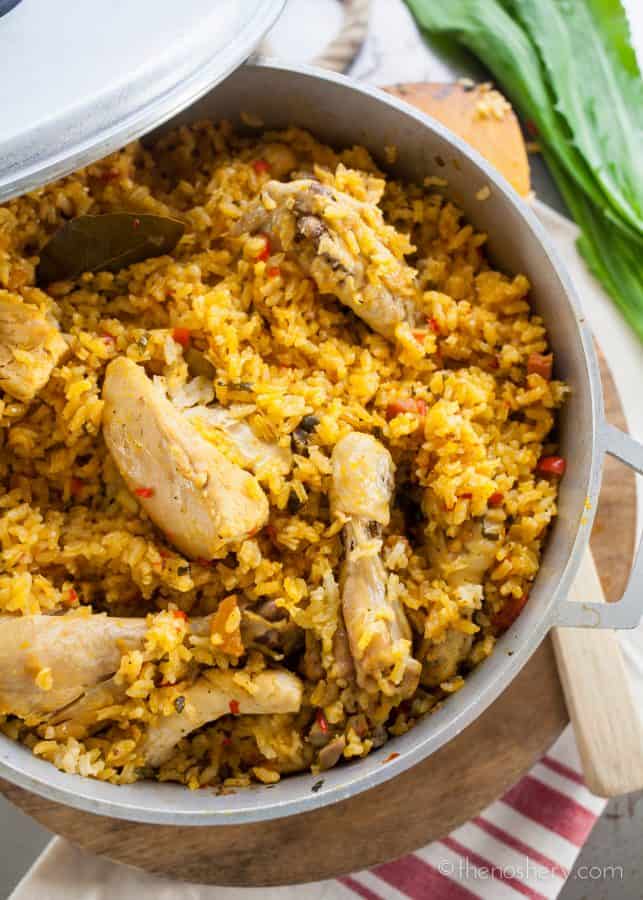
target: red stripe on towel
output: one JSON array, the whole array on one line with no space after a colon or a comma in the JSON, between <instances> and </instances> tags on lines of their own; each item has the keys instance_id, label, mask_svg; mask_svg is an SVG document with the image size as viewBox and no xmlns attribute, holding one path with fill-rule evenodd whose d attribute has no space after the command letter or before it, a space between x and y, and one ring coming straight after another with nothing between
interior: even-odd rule
<instances>
[{"instance_id":1,"label":"red stripe on towel","mask_svg":"<svg viewBox=\"0 0 643 900\"><path fill-rule=\"evenodd\" d=\"M528 774L502 797L503 801L522 814L563 837L578 847L582 846L597 818L592 812L565 794L539 781Z\"/></svg>"},{"instance_id":2,"label":"red stripe on towel","mask_svg":"<svg viewBox=\"0 0 643 900\"><path fill-rule=\"evenodd\" d=\"M569 870L556 861L550 858L505 830L479 816L473 819L473 823L499 841L514 850L520 853L544 868L563 879L568 878Z\"/></svg>"},{"instance_id":3,"label":"red stripe on towel","mask_svg":"<svg viewBox=\"0 0 643 900\"><path fill-rule=\"evenodd\" d=\"M585 781L582 775L568 766L550 757L546 756L541 759L541 763L553 771L580 785L585 786Z\"/></svg>"},{"instance_id":4,"label":"red stripe on towel","mask_svg":"<svg viewBox=\"0 0 643 900\"><path fill-rule=\"evenodd\" d=\"M415 855L409 855L397 861L378 866L372 870L377 876L414 900L471 900L475 900L476 895L456 881L443 874L430 864L425 862Z\"/></svg>"},{"instance_id":5,"label":"red stripe on towel","mask_svg":"<svg viewBox=\"0 0 643 900\"><path fill-rule=\"evenodd\" d=\"M506 874L510 866L503 867L486 859L451 837L448 836L439 841L454 852L459 854L474 867L491 874L494 879L503 883L532 900L547 900L546 896L528 887L519 877Z\"/></svg>"},{"instance_id":6,"label":"red stripe on towel","mask_svg":"<svg viewBox=\"0 0 643 900\"><path fill-rule=\"evenodd\" d=\"M375 893L350 876L337 879L339 882L366 900L381 900L381 896Z\"/></svg>"}]
</instances>

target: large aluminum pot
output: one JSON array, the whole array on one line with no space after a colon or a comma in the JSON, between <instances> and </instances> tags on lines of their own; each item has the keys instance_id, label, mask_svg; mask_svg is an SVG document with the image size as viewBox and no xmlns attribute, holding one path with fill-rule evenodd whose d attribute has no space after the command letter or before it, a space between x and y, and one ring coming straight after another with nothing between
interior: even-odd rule
<instances>
[{"instance_id":1,"label":"large aluminum pot","mask_svg":"<svg viewBox=\"0 0 643 900\"><path fill-rule=\"evenodd\" d=\"M571 395L561 414L561 443L569 467L561 483L559 510L529 602L516 623L500 640L493 655L468 676L465 687L403 737L396 738L365 759L337 767L320 779L308 774L290 777L269 788L257 786L224 797L171 784L139 783L132 786L115 786L61 773L23 747L3 737L0 741L0 776L48 798L94 813L144 822L171 825L209 825L244 823L295 814L350 797L394 776L428 756L469 725L506 688L553 626L632 628L640 619L639 593L643 566L643 556L639 551L628 589L619 604L571 603L565 598L587 546L599 489L604 456L608 452L643 474L643 447L605 422L599 373L591 336L573 289L543 229L527 206L483 159L440 124L389 95L329 73L308 68L269 64L244 67L157 132L204 117L227 118L243 129L242 113L259 117L268 128L293 124L309 129L331 145L365 144L384 167L396 175L421 182L429 173L448 177L448 193L464 210L470 221L489 234L489 248L495 262L509 273L525 272L533 285L532 302L547 324L556 361L556 374L571 386ZM386 145L397 145L399 158L392 168L386 164L382 150ZM486 184L492 191L484 202L474 196ZM393 750L399 756L383 765Z\"/></svg>"}]
</instances>

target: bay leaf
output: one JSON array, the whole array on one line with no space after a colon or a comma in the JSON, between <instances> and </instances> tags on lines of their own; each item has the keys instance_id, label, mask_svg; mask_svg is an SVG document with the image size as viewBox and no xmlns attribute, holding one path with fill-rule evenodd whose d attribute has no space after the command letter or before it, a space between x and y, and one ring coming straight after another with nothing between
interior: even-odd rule
<instances>
[{"instance_id":1,"label":"bay leaf","mask_svg":"<svg viewBox=\"0 0 643 900\"><path fill-rule=\"evenodd\" d=\"M40 252L40 259L36 271L37 284L44 285L59 280L75 278L85 272L108 271L118 271L136 262L170 253L179 241L185 230L185 224L177 219L157 215L120 212L100 215L83 215L71 220L56 232Z\"/></svg>"}]
</instances>

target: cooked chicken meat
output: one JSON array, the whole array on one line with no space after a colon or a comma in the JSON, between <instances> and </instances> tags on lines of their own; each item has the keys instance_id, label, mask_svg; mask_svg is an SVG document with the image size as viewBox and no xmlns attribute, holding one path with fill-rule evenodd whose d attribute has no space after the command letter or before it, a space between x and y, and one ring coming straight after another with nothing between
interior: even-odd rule
<instances>
[{"instance_id":1,"label":"cooked chicken meat","mask_svg":"<svg viewBox=\"0 0 643 900\"><path fill-rule=\"evenodd\" d=\"M498 546L496 541L483 536L480 522L474 524L468 524L463 531L461 538L463 549L456 554L447 554L443 556L440 568L447 583L463 596L462 587L476 588L480 596L482 595L482 585L485 575L492 565L494 561Z\"/></svg>"},{"instance_id":2,"label":"cooked chicken meat","mask_svg":"<svg viewBox=\"0 0 643 900\"><path fill-rule=\"evenodd\" d=\"M486 573L493 564L498 543L484 537L479 523L467 525L461 536L461 549L456 553L450 553L439 543L434 542L430 549L430 555L437 570L455 594L462 609L472 615L481 604L483 595L483 581ZM450 627L441 641L424 640L418 653L423 661L422 684L429 687L434 687L454 677L460 665L470 653L474 636Z\"/></svg>"},{"instance_id":3,"label":"cooked chicken meat","mask_svg":"<svg viewBox=\"0 0 643 900\"><path fill-rule=\"evenodd\" d=\"M227 408L216 406L195 406L185 413L192 422L201 422L207 427L219 430L228 438L239 455L241 463L258 475L268 472L284 475L290 471L292 463L292 455L289 449L259 438L243 416L243 406L233 405Z\"/></svg>"},{"instance_id":4,"label":"cooked chicken meat","mask_svg":"<svg viewBox=\"0 0 643 900\"><path fill-rule=\"evenodd\" d=\"M388 596L386 573L381 558L381 528L389 523L394 467L389 451L372 436L354 432L337 442L332 457L331 505L334 515L341 515L347 518L343 533L346 554L342 577L342 610L359 685L369 692L381 691L387 695L410 696L417 687L421 666L412 656L411 631L403 608L399 600Z\"/></svg>"},{"instance_id":5,"label":"cooked chicken meat","mask_svg":"<svg viewBox=\"0 0 643 900\"><path fill-rule=\"evenodd\" d=\"M473 640L473 636L451 628L447 630L443 640L439 642L426 642L426 654L424 655L421 682L428 687L436 687L455 676L460 664L470 652Z\"/></svg>"},{"instance_id":6,"label":"cooked chicken meat","mask_svg":"<svg viewBox=\"0 0 643 900\"><path fill-rule=\"evenodd\" d=\"M76 724L86 724L97 710L123 701L127 685L116 681L113 676L118 669L123 654L134 649L143 649L148 626L145 618L118 618L96 613L90 616L0 616L0 714L31 715L46 718L52 724L72 721ZM242 609L241 632L245 648L255 647L272 658L290 655L303 641L303 632L280 609L275 620L265 602L257 611ZM188 620L188 635L203 636L211 634L215 614ZM44 670L49 672L44 680L38 677Z\"/></svg>"},{"instance_id":7,"label":"cooked chicken meat","mask_svg":"<svg viewBox=\"0 0 643 900\"><path fill-rule=\"evenodd\" d=\"M262 527L268 518L268 501L257 480L250 474L231 462L218 450L207 442L146 375L142 367L123 357L111 361L107 369L103 390L104 407L103 430L106 443L120 472L131 491L136 494L147 514L177 548L190 557L211 559L228 544L242 540Z\"/></svg>"},{"instance_id":8,"label":"cooked chicken meat","mask_svg":"<svg viewBox=\"0 0 643 900\"><path fill-rule=\"evenodd\" d=\"M261 194L235 226L235 234L263 232L269 235L273 249L288 252L296 249L296 259L315 282L320 292L333 295L375 331L390 340L394 339L398 325L406 321L412 325L419 318L413 301L416 294L415 271L393 253L387 239L393 232L384 222L381 212L375 204L362 202L344 192L327 187L313 178L302 178L290 182L268 181Z\"/></svg>"},{"instance_id":9,"label":"cooked chicken meat","mask_svg":"<svg viewBox=\"0 0 643 900\"><path fill-rule=\"evenodd\" d=\"M394 466L390 453L380 442L370 435L358 432L351 432L337 443L332 454L332 477L330 491L330 501L334 514L342 514L348 517L375 523L374 528L388 525L390 518L390 505L394 484Z\"/></svg>"},{"instance_id":10,"label":"cooked chicken meat","mask_svg":"<svg viewBox=\"0 0 643 900\"><path fill-rule=\"evenodd\" d=\"M319 752L318 759L320 770L325 771L333 767L339 762L346 747L346 739L343 735L333 739L322 748Z\"/></svg>"},{"instance_id":11,"label":"cooked chicken meat","mask_svg":"<svg viewBox=\"0 0 643 900\"><path fill-rule=\"evenodd\" d=\"M67 344L59 331L37 307L21 301L3 290L0 294L0 388L18 400L29 401L46 385L53 369L67 349Z\"/></svg>"},{"instance_id":12,"label":"cooked chicken meat","mask_svg":"<svg viewBox=\"0 0 643 900\"><path fill-rule=\"evenodd\" d=\"M114 673L118 669L123 652L142 646L147 626L144 618L114 618L103 615L77 616L56 616L36 615L18 617L0 616L0 713L22 716L43 716L59 710Z\"/></svg>"},{"instance_id":13,"label":"cooked chicken meat","mask_svg":"<svg viewBox=\"0 0 643 900\"><path fill-rule=\"evenodd\" d=\"M183 694L185 701L182 712L174 712L167 716L160 716L150 726L142 746L142 753L145 763L159 767L171 754L173 749L180 740L198 728L227 714L251 715L298 712L301 706L303 691L302 683L296 676L285 670L267 670L252 676L251 686L245 688L243 679L233 671L221 671L211 670L186 689Z\"/></svg>"},{"instance_id":14,"label":"cooked chicken meat","mask_svg":"<svg viewBox=\"0 0 643 900\"><path fill-rule=\"evenodd\" d=\"M292 149L286 144L279 142L270 142L262 147L260 151L262 159L268 163L270 173L276 178L284 178L290 174L297 166L297 158Z\"/></svg>"}]
</instances>

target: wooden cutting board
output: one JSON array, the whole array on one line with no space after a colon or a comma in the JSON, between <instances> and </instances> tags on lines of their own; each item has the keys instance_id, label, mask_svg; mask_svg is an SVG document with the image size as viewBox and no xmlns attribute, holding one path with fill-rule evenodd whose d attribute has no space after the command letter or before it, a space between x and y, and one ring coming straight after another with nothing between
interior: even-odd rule
<instances>
[{"instance_id":1,"label":"wooden cutting board","mask_svg":"<svg viewBox=\"0 0 643 900\"><path fill-rule=\"evenodd\" d=\"M57 805L0 780L0 792L47 828L88 850L148 871L186 881L226 885L253 886L303 882L332 877L401 856L441 836L470 819L517 781L559 736L568 719L551 643L548 637L500 698L457 738L408 772L366 793L318 811L264 823L208 828L172 828L117 821ZM390 90L432 114L463 135L507 174L521 194L529 191L528 164L520 129L513 115L479 117L475 92L458 85L402 85ZM632 563L635 537L636 501L634 473L607 457L591 547L608 601L621 595ZM626 430L626 422L613 379L602 357L601 370L608 422Z\"/></svg>"},{"instance_id":2,"label":"wooden cutting board","mask_svg":"<svg viewBox=\"0 0 643 900\"><path fill-rule=\"evenodd\" d=\"M488 85L475 85L471 82L398 84L385 90L411 104L437 119L466 141L500 171L521 196L527 197L530 192L530 175L527 151L518 120L504 97Z\"/></svg>"}]
</instances>

